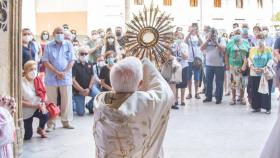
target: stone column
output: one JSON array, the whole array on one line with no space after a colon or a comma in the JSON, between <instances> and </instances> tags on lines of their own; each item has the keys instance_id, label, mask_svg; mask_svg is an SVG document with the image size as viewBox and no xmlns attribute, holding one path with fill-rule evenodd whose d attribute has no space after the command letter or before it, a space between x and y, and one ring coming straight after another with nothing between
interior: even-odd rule
<instances>
[{"instance_id":1,"label":"stone column","mask_svg":"<svg viewBox=\"0 0 280 158\"><path fill-rule=\"evenodd\" d=\"M131 2L130 1L132 0L125 0L125 21L127 24L130 20L130 6L131 8L130 4Z\"/></svg>"},{"instance_id":2,"label":"stone column","mask_svg":"<svg viewBox=\"0 0 280 158\"><path fill-rule=\"evenodd\" d=\"M14 117L16 129L17 138L14 144L14 154L16 158L21 154L21 152L23 141L22 137L23 129L23 125L21 107L21 78L22 74L21 69L22 68L21 63L22 56L21 53L21 41L20 37L21 31L21 8L22 0L0 0L0 49L1 53L0 66L0 82L1 80L0 89L0 95L7 95L11 96L15 98L17 103L17 108Z\"/></svg>"}]
</instances>

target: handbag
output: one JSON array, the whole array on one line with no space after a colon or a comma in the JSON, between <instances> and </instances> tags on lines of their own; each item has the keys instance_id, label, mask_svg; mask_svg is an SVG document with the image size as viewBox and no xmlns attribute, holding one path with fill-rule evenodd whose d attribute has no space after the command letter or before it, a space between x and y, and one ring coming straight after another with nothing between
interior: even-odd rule
<instances>
[{"instance_id":1,"label":"handbag","mask_svg":"<svg viewBox=\"0 0 280 158\"><path fill-rule=\"evenodd\" d=\"M264 74L261 76L261 78L259 84L258 91L259 93L264 94L268 94L269 93L269 89L267 80Z\"/></svg>"},{"instance_id":2,"label":"handbag","mask_svg":"<svg viewBox=\"0 0 280 158\"><path fill-rule=\"evenodd\" d=\"M168 82L170 82L172 75L172 60L171 60L169 61L168 61L162 65L161 72L162 77Z\"/></svg>"},{"instance_id":3,"label":"handbag","mask_svg":"<svg viewBox=\"0 0 280 158\"><path fill-rule=\"evenodd\" d=\"M176 61L178 60L174 60L172 66L173 64L172 69L173 71L171 77L170 82L173 83L177 84L182 82L182 66Z\"/></svg>"},{"instance_id":4,"label":"handbag","mask_svg":"<svg viewBox=\"0 0 280 158\"><path fill-rule=\"evenodd\" d=\"M270 80L274 78L275 74L274 70L270 67L265 67L264 70L264 75L266 79L266 80Z\"/></svg>"},{"instance_id":5,"label":"handbag","mask_svg":"<svg viewBox=\"0 0 280 158\"><path fill-rule=\"evenodd\" d=\"M60 112L60 111L59 107L54 104L55 103L49 103L46 105L46 109L47 109L49 113L49 117L52 118L54 118L58 116Z\"/></svg>"},{"instance_id":6,"label":"handbag","mask_svg":"<svg viewBox=\"0 0 280 158\"><path fill-rule=\"evenodd\" d=\"M266 80L270 80L274 78L276 74L274 70L273 71L273 66L274 62L272 59L268 61L267 64L267 65L264 69L264 75L266 79Z\"/></svg>"},{"instance_id":7,"label":"handbag","mask_svg":"<svg viewBox=\"0 0 280 158\"><path fill-rule=\"evenodd\" d=\"M193 67L197 69L200 69L202 66L202 60L198 57L196 57L194 51L192 41L190 36L190 42L191 46L194 59L193 63Z\"/></svg>"}]
</instances>

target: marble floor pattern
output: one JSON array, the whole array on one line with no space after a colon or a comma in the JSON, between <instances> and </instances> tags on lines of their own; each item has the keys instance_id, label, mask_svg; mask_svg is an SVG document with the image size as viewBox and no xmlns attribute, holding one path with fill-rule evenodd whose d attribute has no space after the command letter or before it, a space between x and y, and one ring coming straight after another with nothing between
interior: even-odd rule
<instances>
[{"instance_id":1,"label":"marble floor pattern","mask_svg":"<svg viewBox=\"0 0 280 158\"><path fill-rule=\"evenodd\" d=\"M263 113L251 113L249 107L240 105L229 106L230 97L225 97L221 105L216 105L215 102L203 104L202 99L198 100L194 99L188 100L185 107L180 107L180 110L172 110L164 143L165 158L257 158L273 126L277 116L278 110L278 102L277 98L278 94L272 95L272 112L269 116ZM49 134L49 138L41 140L35 131L32 140L24 142L22 158L94 158L95 148L92 132L92 127L93 119L92 115L87 114L83 117L74 116L73 124L76 128L72 130L61 129L61 124L57 122L58 128L53 132ZM34 119L34 132L38 121Z\"/></svg>"}]
</instances>

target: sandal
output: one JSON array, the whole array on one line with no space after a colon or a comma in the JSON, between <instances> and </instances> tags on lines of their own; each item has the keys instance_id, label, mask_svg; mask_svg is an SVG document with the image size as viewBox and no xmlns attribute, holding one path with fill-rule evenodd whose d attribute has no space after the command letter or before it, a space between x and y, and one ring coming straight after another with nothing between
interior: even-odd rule
<instances>
[{"instance_id":1,"label":"sandal","mask_svg":"<svg viewBox=\"0 0 280 158\"><path fill-rule=\"evenodd\" d=\"M230 105L236 105L236 100L232 100L230 103Z\"/></svg>"},{"instance_id":2,"label":"sandal","mask_svg":"<svg viewBox=\"0 0 280 158\"><path fill-rule=\"evenodd\" d=\"M40 128L39 129L38 127L37 132L41 137L42 138L48 138L48 137L44 129Z\"/></svg>"},{"instance_id":3,"label":"sandal","mask_svg":"<svg viewBox=\"0 0 280 158\"><path fill-rule=\"evenodd\" d=\"M196 93L195 98L197 99L201 99L201 98L198 93L197 95Z\"/></svg>"}]
</instances>

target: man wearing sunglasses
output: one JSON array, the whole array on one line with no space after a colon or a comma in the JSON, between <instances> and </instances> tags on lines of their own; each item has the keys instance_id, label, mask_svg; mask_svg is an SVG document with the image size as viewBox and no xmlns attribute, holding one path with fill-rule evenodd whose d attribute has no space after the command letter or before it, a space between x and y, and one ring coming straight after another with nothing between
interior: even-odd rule
<instances>
[{"instance_id":1,"label":"man wearing sunglasses","mask_svg":"<svg viewBox=\"0 0 280 158\"><path fill-rule=\"evenodd\" d=\"M92 88L94 80L92 64L88 63L88 49L84 47L81 47L78 52L78 56L79 58L75 63L72 70L73 82L73 95L74 111L76 111L78 116L83 116L85 113L85 97L88 96L92 96L94 99L94 95L97 95L92 93ZM89 112L89 113L93 113L93 109L92 111L93 106L93 102L91 100L86 107L88 108Z\"/></svg>"}]
</instances>

